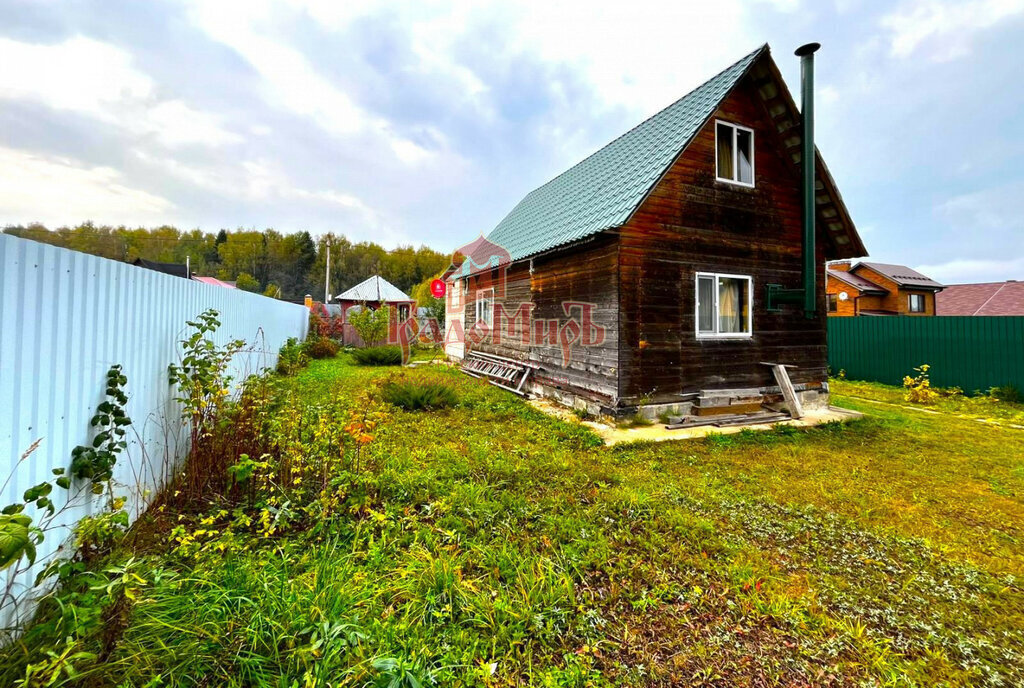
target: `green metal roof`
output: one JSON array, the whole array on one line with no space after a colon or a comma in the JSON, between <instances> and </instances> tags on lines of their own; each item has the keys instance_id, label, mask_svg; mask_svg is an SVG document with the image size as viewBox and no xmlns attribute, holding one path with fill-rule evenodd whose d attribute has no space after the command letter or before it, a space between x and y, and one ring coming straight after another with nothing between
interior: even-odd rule
<instances>
[{"instance_id":1,"label":"green metal roof","mask_svg":"<svg viewBox=\"0 0 1024 688\"><path fill-rule=\"evenodd\" d=\"M523 198L486 238L505 248L513 261L593 235L604 230L623 225L652 188L760 55L768 49L764 44L691 92Z\"/></svg>"}]
</instances>

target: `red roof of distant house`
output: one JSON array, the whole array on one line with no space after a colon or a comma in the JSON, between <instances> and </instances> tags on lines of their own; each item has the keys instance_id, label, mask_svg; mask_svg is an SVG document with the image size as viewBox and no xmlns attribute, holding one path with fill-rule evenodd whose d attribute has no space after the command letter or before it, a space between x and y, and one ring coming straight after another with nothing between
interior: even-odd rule
<instances>
[{"instance_id":1,"label":"red roof of distant house","mask_svg":"<svg viewBox=\"0 0 1024 688\"><path fill-rule=\"evenodd\" d=\"M977 316L1001 316L1024 315L1024 282L1011 280L1004 282L947 285L944 291L938 293L936 297L936 314L941 316L954 315Z\"/></svg>"},{"instance_id":2,"label":"red roof of distant house","mask_svg":"<svg viewBox=\"0 0 1024 688\"><path fill-rule=\"evenodd\" d=\"M218 286L225 288L234 289L236 288L235 284L223 281L212 277L193 275L192 279L209 285Z\"/></svg>"}]
</instances>

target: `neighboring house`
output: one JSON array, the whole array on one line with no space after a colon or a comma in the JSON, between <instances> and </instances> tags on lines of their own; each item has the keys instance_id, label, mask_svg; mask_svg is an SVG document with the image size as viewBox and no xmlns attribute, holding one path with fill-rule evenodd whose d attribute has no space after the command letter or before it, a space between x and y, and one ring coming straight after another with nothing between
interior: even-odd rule
<instances>
[{"instance_id":1,"label":"neighboring house","mask_svg":"<svg viewBox=\"0 0 1024 688\"><path fill-rule=\"evenodd\" d=\"M152 261L140 258L136 258L131 264L137 266L178 277L189 279L191 276L190 270L186 264L181 264Z\"/></svg>"},{"instance_id":2,"label":"neighboring house","mask_svg":"<svg viewBox=\"0 0 1024 688\"><path fill-rule=\"evenodd\" d=\"M398 342L398 326L410 318L414 311L416 301L382 277L374 275L342 293L334 298L340 307L340 314L343 320L343 339L346 344L360 346L365 345L349 322L349 311L354 308L370 308L375 310L384 306L392 310L392 316L386 343L393 344Z\"/></svg>"},{"instance_id":3,"label":"neighboring house","mask_svg":"<svg viewBox=\"0 0 1024 688\"><path fill-rule=\"evenodd\" d=\"M465 329L468 356L482 352L521 362L535 370L528 389L591 409L622 415L639 406L686 403L711 389L759 395L779 392L767 362L792 365L789 374L806 403L827 402L824 261L867 254L829 172L815 151L816 174L801 180L804 141L801 116L765 45L527 196L487 235L487 249L495 258L455 261L444 276L448 283L446 342ZM580 316L585 306L594 320L568 353L564 343L575 334L566 319ZM532 316L530 324L508 318L525 310ZM802 251L805 230L816 250ZM458 347L448 346L449 355L460 358ZM554 333L549 326L556 321L566 325ZM492 337L473 336L489 329Z\"/></svg>"},{"instance_id":4,"label":"neighboring house","mask_svg":"<svg viewBox=\"0 0 1024 688\"><path fill-rule=\"evenodd\" d=\"M851 266L850 262L829 263L826 273L826 296L829 315L834 317L903 315L914 316L936 316L936 295L944 289L943 285L906 266L871 262L861 262Z\"/></svg>"},{"instance_id":5,"label":"neighboring house","mask_svg":"<svg viewBox=\"0 0 1024 688\"><path fill-rule=\"evenodd\" d=\"M208 285L217 286L224 288L233 289L237 288L235 282L224 281L213 277L194 275L192 275L191 279Z\"/></svg>"},{"instance_id":6,"label":"neighboring house","mask_svg":"<svg viewBox=\"0 0 1024 688\"><path fill-rule=\"evenodd\" d=\"M473 286L479 294L489 288L494 298L503 298L509 265L512 261L511 256L505 248L496 244L481 236L455 252L452 262L441 276L447 281L445 324L446 332L465 332L464 313L467 301L466 288L467 280L455 278L475 275ZM448 356L459 359L465 356L465 342L462 336L445 337L445 351Z\"/></svg>"},{"instance_id":7,"label":"neighboring house","mask_svg":"<svg viewBox=\"0 0 1024 688\"><path fill-rule=\"evenodd\" d=\"M936 296L937 314L943 316L1024 316L1024 282L1013 280L1002 282L947 285L943 291Z\"/></svg>"}]
</instances>

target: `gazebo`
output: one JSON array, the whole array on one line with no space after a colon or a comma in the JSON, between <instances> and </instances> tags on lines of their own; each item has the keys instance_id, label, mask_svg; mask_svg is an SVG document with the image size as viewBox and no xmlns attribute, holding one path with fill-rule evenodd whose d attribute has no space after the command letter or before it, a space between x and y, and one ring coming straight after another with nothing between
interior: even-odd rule
<instances>
[{"instance_id":1,"label":"gazebo","mask_svg":"<svg viewBox=\"0 0 1024 688\"><path fill-rule=\"evenodd\" d=\"M333 298L341 307L343 323L343 339L345 344L357 346L365 345L348 320L350 310L355 307L367 307L375 310L382 307L388 307L392 313L391 322L387 337L387 344L398 343L398 326L410 318L415 312L415 300L410 297L385 279L378 275L374 275Z\"/></svg>"}]
</instances>

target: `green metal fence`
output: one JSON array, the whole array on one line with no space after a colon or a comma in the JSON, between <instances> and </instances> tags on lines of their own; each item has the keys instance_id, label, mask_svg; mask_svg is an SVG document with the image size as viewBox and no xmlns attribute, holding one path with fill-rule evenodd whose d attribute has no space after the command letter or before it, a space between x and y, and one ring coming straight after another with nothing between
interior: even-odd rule
<instances>
[{"instance_id":1,"label":"green metal fence","mask_svg":"<svg viewBox=\"0 0 1024 688\"><path fill-rule=\"evenodd\" d=\"M975 317L953 316L923 317L893 316L889 317L833 317L828 319L828 359L833 375L843 369L847 378L897 384L917 366L927 363L933 385L942 387L959 386L968 393L978 390L986 391L992 387L1013 384L1024 391L1024 317Z\"/></svg>"}]
</instances>

